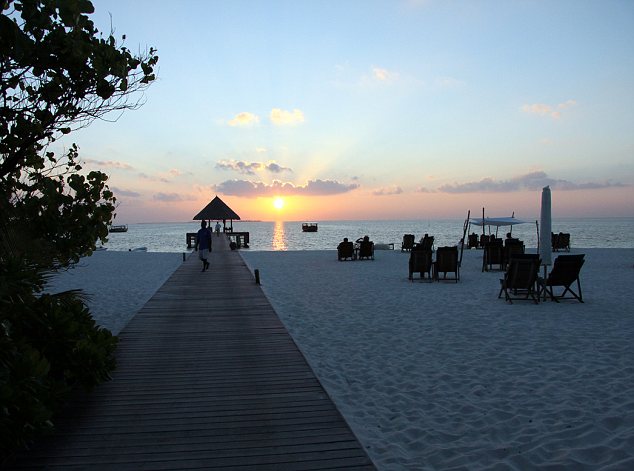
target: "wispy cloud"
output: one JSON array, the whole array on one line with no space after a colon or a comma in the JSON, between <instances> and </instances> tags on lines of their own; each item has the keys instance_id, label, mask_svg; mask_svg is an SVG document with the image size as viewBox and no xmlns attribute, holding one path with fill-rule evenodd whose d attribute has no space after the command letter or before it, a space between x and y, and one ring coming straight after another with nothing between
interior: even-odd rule
<instances>
[{"instance_id":1,"label":"wispy cloud","mask_svg":"<svg viewBox=\"0 0 634 471\"><path fill-rule=\"evenodd\" d=\"M485 178L479 181L457 184L448 184L439 187L437 191L447 193L494 193L513 192L525 190L538 190L548 185L552 188L561 191L584 190L589 190L616 187L624 187L629 186L624 184L610 181L600 182L575 183L567 180L550 178L544 171L537 171L505 180L496 180L492 178Z\"/></svg>"},{"instance_id":2,"label":"wispy cloud","mask_svg":"<svg viewBox=\"0 0 634 471\"><path fill-rule=\"evenodd\" d=\"M280 195L306 195L319 196L340 194L349 192L359 187L359 184L347 184L331 180L322 180L318 179L309 181L304 185L294 185L293 183L274 180L270 185L262 182L254 182L243 180L229 180L216 185L215 190L219 193L232 196L254 197Z\"/></svg>"},{"instance_id":3,"label":"wispy cloud","mask_svg":"<svg viewBox=\"0 0 634 471\"><path fill-rule=\"evenodd\" d=\"M90 159L82 159L87 164L105 168L119 169L126 170L134 170L134 167L126 163L117 161L106 161Z\"/></svg>"},{"instance_id":4,"label":"wispy cloud","mask_svg":"<svg viewBox=\"0 0 634 471\"><path fill-rule=\"evenodd\" d=\"M373 195L378 196L396 195L401 194L403 193L403 189L399 186L392 186L394 187L381 188L372 192Z\"/></svg>"},{"instance_id":5,"label":"wispy cloud","mask_svg":"<svg viewBox=\"0 0 634 471\"><path fill-rule=\"evenodd\" d=\"M166 202L174 202L191 201L196 199L194 196L186 194L172 193L166 193L160 192L153 195L153 199L157 201Z\"/></svg>"},{"instance_id":6,"label":"wispy cloud","mask_svg":"<svg viewBox=\"0 0 634 471\"><path fill-rule=\"evenodd\" d=\"M263 165L269 172L279 174L279 173L288 172L292 173L293 172L291 168L282 166L273 161L269 162Z\"/></svg>"},{"instance_id":7,"label":"wispy cloud","mask_svg":"<svg viewBox=\"0 0 634 471\"><path fill-rule=\"evenodd\" d=\"M399 74L397 72L391 71L385 68L379 67L372 67L372 75L374 79L380 82L391 82L396 80L399 78Z\"/></svg>"},{"instance_id":8,"label":"wispy cloud","mask_svg":"<svg viewBox=\"0 0 634 471\"><path fill-rule=\"evenodd\" d=\"M263 162L253 162L230 160L222 160L216 163L216 169L235 171L241 174L248 175L255 175L256 171L263 169L272 173L292 172L292 169L279 165L275 161Z\"/></svg>"},{"instance_id":9,"label":"wispy cloud","mask_svg":"<svg viewBox=\"0 0 634 471\"><path fill-rule=\"evenodd\" d=\"M259 162L251 162L231 160L222 160L216 163L216 168L223 170L228 170L235 171L241 174L250 175L255 175L255 171L261 169L263 165Z\"/></svg>"},{"instance_id":10,"label":"wispy cloud","mask_svg":"<svg viewBox=\"0 0 634 471\"><path fill-rule=\"evenodd\" d=\"M273 124L277 126L284 126L302 124L305 120L304 115L302 111L298 109L294 109L291 111L284 110L277 108L273 108L270 113L270 119Z\"/></svg>"},{"instance_id":11,"label":"wispy cloud","mask_svg":"<svg viewBox=\"0 0 634 471\"><path fill-rule=\"evenodd\" d=\"M111 191L114 193L115 197L123 196L126 197L136 198L141 196L141 194L137 192L130 190L126 190L115 187L110 187Z\"/></svg>"},{"instance_id":12,"label":"wispy cloud","mask_svg":"<svg viewBox=\"0 0 634 471\"><path fill-rule=\"evenodd\" d=\"M455 89L460 88L465 86L465 82L461 80L452 77L446 76L441 77L437 77L434 81L434 85L438 88L443 89Z\"/></svg>"},{"instance_id":13,"label":"wispy cloud","mask_svg":"<svg viewBox=\"0 0 634 471\"><path fill-rule=\"evenodd\" d=\"M169 183L171 181L163 177L154 176L148 175L142 172L138 173L137 176L141 179L154 182Z\"/></svg>"},{"instance_id":14,"label":"wispy cloud","mask_svg":"<svg viewBox=\"0 0 634 471\"><path fill-rule=\"evenodd\" d=\"M251 126L255 125L259 123L259 117L253 113L247 112L240 112L232 119L228 121L229 126L240 127Z\"/></svg>"},{"instance_id":15,"label":"wispy cloud","mask_svg":"<svg viewBox=\"0 0 634 471\"><path fill-rule=\"evenodd\" d=\"M576 105L576 101L571 99L565 102L554 105L544 104L540 103L530 104L525 104L520 108L522 112L530 114L534 114L542 116L548 116L554 119L558 119L561 118L562 112Z\"/></svg>"}]
</instances>

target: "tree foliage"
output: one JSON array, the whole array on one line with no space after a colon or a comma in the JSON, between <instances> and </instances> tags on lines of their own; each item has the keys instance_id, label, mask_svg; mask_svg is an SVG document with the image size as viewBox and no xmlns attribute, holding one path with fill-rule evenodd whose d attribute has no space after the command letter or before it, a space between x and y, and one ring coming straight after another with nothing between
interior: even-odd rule
<instances>
[{"instance_id":1,"label":"tree foliage","mask_svg":"<svg viewBox=\"0 0 634 471\"><path fill-rule=\"evenodd\" d=\"M46 281L55 270L69 266L94 250L98 240L105 241L114 210L115 199L107 184L107 175L97 171L82 171L77 147L74 143L62 156L50 151L50 145L62 136L114 113L114 120L124 110L138 108L143 102L143 91L155 79L154 70L158 60L153 49L138 55L133 54L110 34L104 36L95 27L89 16L95 10L89 0L0 0L0 219L0 466L12 451L26 444L42 431L50 428L56 411L75 386L90 388L107 378L114 367L114 350L117 339L109 331L96 326L80 293L74 291L52 294L45 292Z\"/></svg>"},{"instance_id":2,"label":"tree foliage","mask_svg":"<svg viewBox=\"0 0 634 471\"><path fill-rule=\"evenodd\" d=\"M25 167L41 169L43 164L41 151L60 136L113 112L136 108L141 104L141 99L131 100L135 92L141 91L155 79L154 68L158 60L153 49L140 56L135 56L124 46L118 47L115 37L111 34L104 38L87 15L94 12L93 4L87 0L8 0L0 18L0 70L2 78L0 86L0 179L15 174ZM47 153L44 158L55 163L54 156Z\"/></svg>"}]
</instances>

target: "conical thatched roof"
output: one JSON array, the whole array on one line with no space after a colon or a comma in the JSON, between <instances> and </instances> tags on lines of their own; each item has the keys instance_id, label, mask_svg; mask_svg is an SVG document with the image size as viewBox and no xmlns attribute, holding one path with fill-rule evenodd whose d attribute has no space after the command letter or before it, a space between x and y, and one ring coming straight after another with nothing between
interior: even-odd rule
<instances>
[{"instance_id":1,"label":"conical thatched roof","mask_svg":"<svg viewBox=\"0 0 634 471\"><path fill-rule=\"evenodd\" d=\"M192 219L195 220L224 220L228 219L233 220L240 220L240 217L216 195L215 198Z\"/></svg>"}]
</instances>

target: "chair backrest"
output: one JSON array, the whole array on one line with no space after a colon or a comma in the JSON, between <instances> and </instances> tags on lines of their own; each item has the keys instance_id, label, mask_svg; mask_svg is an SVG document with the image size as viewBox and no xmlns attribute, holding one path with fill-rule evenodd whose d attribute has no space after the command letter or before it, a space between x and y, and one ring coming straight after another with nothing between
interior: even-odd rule
<instances>
[{"instance_id":1,"label":"chair backrest","mask_svg":"<svg viewBox=\"0 0 634 471\"><path fill-rule=\"evenodd\" d=\"M338 255L340 258L344 258L353 257L354 251L354 247L352 241L347 241L349 242L341 242L338 248Z\"/></svg>"},{"instance_id":2,"label":"chair backrest","mask_svg":"<svg viewBox=\"0 0 634 471\"><path fill-rule=\"evenodd\" d=\"M474 247L478 248L478 238L477 234L472 234L468 236L468 246L469 248Z\"/></svg>"},{"instance_id":3,"label":"chair backrest","mask_svg":"<svg viewBox=\"0 0 634 471\"><path fill-rule=\"evenodd\" d=\"M432 250L433 248L434 240L434 236L430 236L423 238L420 245L423 250Z\"/></svg>"},{"instance_id":4,"label":"chair backrest","mask_svg":"<svg viewBox=\"0 0 634 471\"><path fill-rule=\"evenodd\" d=\"M487 263L492 264L498 264L502 263L503 259L503 246L494 242L485 244L484 249L484 256L486 259Z\"/></svg>"},{"instance_id":5,"label":"chair backrest","mask_svg":"<svg viewBox=\"0 0 634 471\"><path fill-rule=\"evenodd\" d=\"M504 248L504 255L506 259L507 260L509 260L513 257L518 254L523 254L525 250L523 243L510 243L512 244L507 244Z\"/></svg>"},{"instance_id":6,"label":"chair backrest","mask_svg":"<svg viewBox=\"0 0 634 471\"><path fill-rule=\"evenodd\" d=\"M559 236L559 240L560 248L567 249L571 248L570 247L570 234L568 233L561 233Z\"/></svg>"},{"instance_id":7,"label":"chair backrest","mask_svg":"<svg viewBox=\"0 0 634 471\"><path fill-rule=\"evenodd\" d=\"M584 258L586 254L579 254L575 255L559 255L554 262L553 268L548 276L546 283L551 286L568 286L576 280L578 279L582 267L585 262Z\"/></svg>"},{"instance_id":8,"label":"chair backrest","mask_svg":"<svg viewBox=\"0 0 634 471\"><path fill-rule=\"evenodd\" d=\"M359 245L359 257L368 257L373 255L373 251L374 243L371 241L361 241Z\"/></svg>"},{"instance_id":9,"label":"chair backrest","mask_svg":"<svg viewBox=\"0 0 634 471\"><path fill-rule=\"evenodd\" d=\"M439 247L436 252L436 268L437 272L457 272L458 266L458 247Z\"/></svg>"},{"instance_id":10,"label":"chair backrest","mask_svg":"<svg viewBox=\"0 0 634 471\"><path fill-rule=\"evenodd\" d=\"M405 234L403 237L403 242L402 244L403 248L410 249L414 247L415 239L415 235L413 234Z\"/></svg>"},{"instance_id":11,"label":"chair backrest","mask_svg":"<svg viewBox=\"0 0 634 471\"><path fill-rule=\"evenodd\" d=\"M532 289L535 285L539 271L540 262L539 255L526 254L530 256L514 257L510 260L507 272L505 276L506 282L506 287L509 289Z\"/></svg>"},{"instance_id":12,"label":"chair backrest","mask_svg":"<svg viewBox=\"0 0 634 471\"><path fill-rule=\"evenodd\" d=\"M432 265L432 250L426 250L418 249L416 250L412 250L410 254L409 264L410 272L430 272Z\"/></svg>"}]
</instances>

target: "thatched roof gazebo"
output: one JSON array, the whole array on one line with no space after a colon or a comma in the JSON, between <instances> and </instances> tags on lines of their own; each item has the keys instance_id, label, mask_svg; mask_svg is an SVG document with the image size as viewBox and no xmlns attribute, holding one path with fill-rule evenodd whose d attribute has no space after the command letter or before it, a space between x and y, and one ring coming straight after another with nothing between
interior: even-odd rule
<instances>
[{"instance_id":1,"label":"thatched roof gazebo","mask_svg":"<svg viewBox=\"0 0 634 471\"><path fill-rule=\"evenodd\" d=\"M230 231L233 230L232 224L234 220L240 220L240 216L236 213L216 195L213 200L195 216L194 215L193 220L222 220L225 232L227 230L226 225L227 219L231 221L230 226Z\"/></svg>"}]
</instances>

